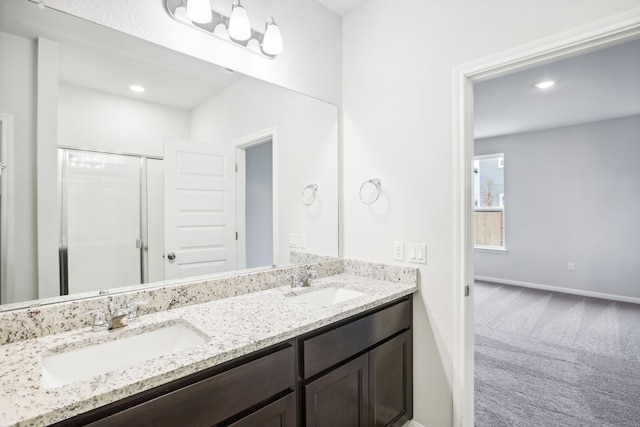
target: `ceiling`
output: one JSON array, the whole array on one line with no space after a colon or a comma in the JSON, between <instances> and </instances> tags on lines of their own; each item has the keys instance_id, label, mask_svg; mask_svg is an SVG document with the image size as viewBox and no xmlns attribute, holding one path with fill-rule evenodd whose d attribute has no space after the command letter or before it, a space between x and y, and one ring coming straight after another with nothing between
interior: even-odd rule
<instances>
[{"instance_id":1,"label":"ceiling","mask_svg":"<svg viewBox=\"0 0 640 427\"><path fill-rule=\"evenodd\" d=\"M371 0L316 0L328 9L340 16L344 16L351 11L359 7Z\"/></svg>"},{"instance_id":2,"label":"ceiling","mask_svg":"<svg viewBox=\"0 0 640 427\"><path fill-rule=\"evenodd\" d=\"M551 128L640 114L640 39L605 48L474 84L474 133L476 139ZM557 83L548 90L535 89L534 85L543 80L553 80Z\"/></svg>"}]
</instances>

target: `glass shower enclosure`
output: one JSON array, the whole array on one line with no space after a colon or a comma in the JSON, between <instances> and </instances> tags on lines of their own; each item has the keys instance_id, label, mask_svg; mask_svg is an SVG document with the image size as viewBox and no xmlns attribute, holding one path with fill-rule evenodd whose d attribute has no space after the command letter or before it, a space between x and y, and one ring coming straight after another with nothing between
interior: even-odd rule
<instances>
[{"instance_id":1,"label":"glass shower enclosure","mask_svg":"<svg viewBox=\"0 0 640 427\"><path fill-rule=\"evenodd\" d=\"M145 283L163 279L163 195L162 159L134 155L109 153L63 148L58 149L59 166L60 234L60 290L63 295Z\"/></svg>"}]
</instances>

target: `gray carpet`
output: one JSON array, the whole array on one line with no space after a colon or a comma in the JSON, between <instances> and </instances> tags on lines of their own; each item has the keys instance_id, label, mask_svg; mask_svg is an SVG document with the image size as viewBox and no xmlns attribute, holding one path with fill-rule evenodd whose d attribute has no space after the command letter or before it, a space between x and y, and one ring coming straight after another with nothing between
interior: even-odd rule
<instances>
[{"instance_id":1,"label":"gray carpet","mask_svg":"<svg viewBox=\"0 0 640 427\"><path fill-rule=\"evenodd\" d=\"M640 305L603 300L496 284L476 283L475 294L475 427L539 426L544 427L640 427Z\"/></svg>"}]
</instances>

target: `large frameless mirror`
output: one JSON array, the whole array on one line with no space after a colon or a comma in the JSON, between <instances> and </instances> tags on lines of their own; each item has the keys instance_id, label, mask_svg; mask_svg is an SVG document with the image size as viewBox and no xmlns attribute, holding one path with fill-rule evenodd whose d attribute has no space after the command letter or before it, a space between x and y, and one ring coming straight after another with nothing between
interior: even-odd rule
<instances>
[{"instance_id":1,"label":"large frameless mirror","mask_svg":"<svg viewBox=\"0 0 640 427\"><path fill-rule=\"evenodd\" d=\"M0 163L6 165L0 177L0 230L1 288L0 301L5 309L19 307L38 299L50 301L93 295L100 291L116 292L119 287L148 286L165 281L224 274L251 268L264 268L338 257L338 149L337 106L211 64L49 8L42 10L27 0L0 3L0 52L4 66L0 67Z\"/></svg>"}]
</instances>

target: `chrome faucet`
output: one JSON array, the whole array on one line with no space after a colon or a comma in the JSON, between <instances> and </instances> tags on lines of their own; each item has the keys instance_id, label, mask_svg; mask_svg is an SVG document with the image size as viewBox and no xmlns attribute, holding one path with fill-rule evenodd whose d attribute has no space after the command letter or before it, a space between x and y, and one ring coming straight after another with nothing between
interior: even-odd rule
<instances>
[{"instance_id":1,"label":"chrome faucet","mask_svg":"<svg viewBox=\"0 0 640 427\"><path fill-rule=\"evenodd\" d=\"M308 270L307 272L300 275L294 274L289 275L288 278L291 279L291 288L300 287L309 287L313 278L317 277L317 274L315 270Z\"/></svg>"},{"instance_id":2,"label":"chrome faucet","mask_svg":"<svg viewBox=\"0 0 640 427\"><path fill-rule=\"evenodd\" d=\"M109 301L107 311L101 308L81 314L81 316L94 314L94 319L92 327L94 331L118 329L128 325L128 321L135 320L138 318L137 308L141 305L148 304L148 301L134 302L130 302L127 309L120 308L119 306L112 301Z\"/></svg>"}]
</instances>

